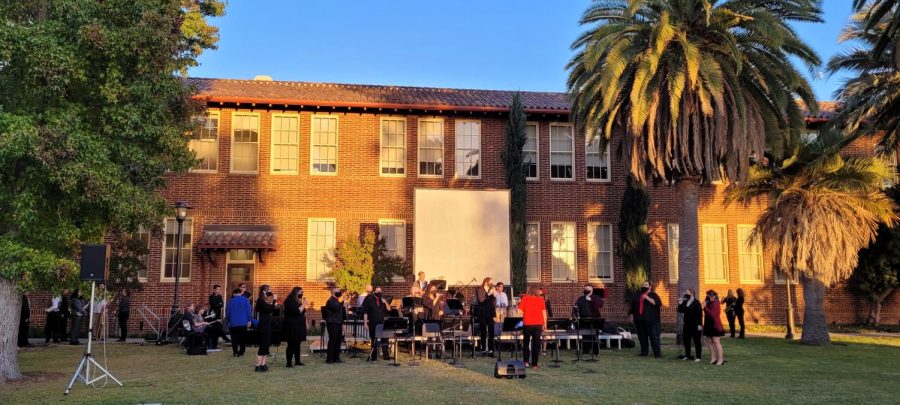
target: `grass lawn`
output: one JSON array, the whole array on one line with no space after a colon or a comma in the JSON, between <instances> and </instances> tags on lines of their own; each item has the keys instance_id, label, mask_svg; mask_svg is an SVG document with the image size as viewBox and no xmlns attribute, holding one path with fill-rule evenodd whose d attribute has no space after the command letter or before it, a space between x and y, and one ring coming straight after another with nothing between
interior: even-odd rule
<instances>
[{"instance_id":1,"label":"grass lawn","mask_svg":"<svg viewBox=\"0 0 900 405\"><path fill-rule=\"evenodd\" d=\"M779 339L756 337L743 340L723 340L728 363L720 367L677 360L674 340L664 339L664 359L638 358L634 349L601 352L598 363L572 363L574 355L563 350L564 363L560 369L549 368L546 360L538 372L529 372L527 379L493 379L493 362L489 359L465 359L466 368L460 369L432 360L415 367L406 365L405 355L401 355L402 367L389 367L387 362L372 364L344 355L345 365L325 365L323 354L304 357L305 367L286 369L279 357L267 373L253 373L254 349L248 349L248 356L234 360L229 349L206 356L187 356L172 346L108 345L109 369L126 384L121 388L111 383L101 390L77 384L67 398L62 394L81 352L79 347L62 346L30 349L20 353L20 365L30 380L20 383L0 385L0 403L119 403L333 403L507 403L514 400L526 403L852 403L900 403L900 338L874 338L838 335L832 348L808 347Z\"/></svg>"}]
</instances>

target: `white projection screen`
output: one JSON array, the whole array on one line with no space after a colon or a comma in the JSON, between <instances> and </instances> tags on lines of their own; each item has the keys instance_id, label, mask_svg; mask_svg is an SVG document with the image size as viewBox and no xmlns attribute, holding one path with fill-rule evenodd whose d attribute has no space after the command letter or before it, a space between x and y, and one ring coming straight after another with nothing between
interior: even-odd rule
<instances>
[{"instance_id":1,"label":"white projection screen","mask_svg":"<svg viewBox=\"0 0 900 405\"><path fill-rule=\"evenodd\" d=\"M414 272L425 271L427 280L446 280L448 285L467 285L475 278L473 285L479 285L484 277L491 277L495 283L501 281L508 285L510 280L510 258L509 219L510 195L508 190L419 189L415 190L414 211Z\"/></svg>"}]
</instances>

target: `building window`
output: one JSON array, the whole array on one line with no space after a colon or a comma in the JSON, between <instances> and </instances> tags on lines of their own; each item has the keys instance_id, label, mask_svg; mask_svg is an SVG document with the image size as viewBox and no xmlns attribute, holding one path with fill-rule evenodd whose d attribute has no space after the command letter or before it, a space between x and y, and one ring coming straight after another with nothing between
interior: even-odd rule
<instances>
[{"instance_id":1,"label":"building window","mask_svg":"<svg viewBox=\"0 0 900 405\"><path fill-rule=\"evenodd\" d=\"M726 225L703 225L702 229L703 235L703 254L705 273L705 283L728 283L728 276L727 229Z\"/></svg>"},{"instance_id":2,"label":"building window","mask_svg":"<svg viewBox=\"0 0 900 405\"><path fill-rule=\"evenodd\" d=\"M569 180L573 179L574 149L573 126L570 124L551 124L550 129L550 157L551 179L558 179Z\"/></svg>"},{"instance_id":3,"label":"building window","mask_svg":"<svg viewBox=\"0 0 900 405\"><path fill-rule=\"evenodd\" d=\"M667 226L668 268L669 280L670 284L677 284L679 277L678 267L679 253L679 225L676 223L669 223Z\"/></svg>"},{"instance_id":4,"label":"building window","mask_svg":"<svg viewBox=\"0 0 900 405\"><path fill-rule=\"evenodd\" d=\"M527 137L525 145L523 147L523 158L526 174L526 179L531 180L535 180L539 179L539 143L538 138L539 128L537 123L530 123L526 125L526 135Z\"/></svg>"},{"instance_id":5,"label":"building window","mask_svg":"<svg viewBox=\"0 0 900 405\"><path fill-rule=\"evenodd\" d=\"M785 273L777 269L774 269L774 280L776 284L785 284L786 280ZM791 280L791 284L798 284L799 280L799 275L795 272L792 276Z\"/></svg>"},{"instance_id":6,"label":"building window","mask_svg":"<svg viewBox=\"0 0 900 405\"><path fill-rule=\"evenodd\" d=\"M234 113L232 119L233 135L232 139L231 168L232 173L258 173L259 125L259 115L254 113Z\"/></svg>"},{"instance_id":7,"label":"building window","mask_svg":"<svg viewBox=\"0 0 900 405\"><path fill-rule=\"evenodd\" d=\"M444 130L444 124L443 120L437 119L419 119L418 144L419 176L443 176Z\"/></svg>"},{"instance_id":8,"label":"building window","mask_svg":"<svg viewBox=\"0 0 900 405\"><path fill-rule=\"evenodd\" d=\"M536 222L526 224L527 246L527 258L526 273L527 281L538 282L540 281L540 270L541 266L540 261L540 224Z\"/></svg>"},{"instance_id":9,"label":"building window","mask_svg":"<svg viewBox=\"0 0 900 405\"><path fill-rule=\"evenodd\" d=\"M459 178L480 178L481 146L481 122L474 120L457 120L455 133L456 137L456 176Z\"/></svg>"},{"instance_id":10,"label":"building window","mask_svg":"<svg viewBox=\"0 0 900 405\"><path fill-rule=\"evenodd\" d=\"M898 174L898 162L897 151L893 151L883 154L878 150L876 150L876 155L882 155L882 158L888 170L888 176L883 181L883 188L890 188L900 183L900 174Z\"/></svg>"},{"instance_id":11,"label":"building window","mask_svg":"<svg viewBox=\"0 0 900 405\"><path fill-rule=\"evenodd\" d=\"M325 281L329 279L332 268L335 258L335 250L336 242L335 233L336 221L333 219L309 219L308 224L307 270L307 280L312 281Z\"/></svg>"},{"instance_id":12,"label":"building window","mask_svg":"<svg viewBox=\"0 0 900 405\"><path fill-rule=\"evenodd\" d=\"M380 166L381 174L391 176L400 176L405 175L406 155L406 127L407 123L405 118L383 118L381 121L381 137Z\"/></svg>"},{"instance_id":13,"label":"building window","mask_svg":"<svg viewBox=\"0 0 900 405\"><path fill-rule=\"evenodd\" d=\"M607 282L613 282L612 243L612 229L610 224L600 224L594 223L588 225L588 240L589 278L594 279L598 279Z\"/></svg>"},{"instance_id":14,"label":"building window","mask_svg":"<svg viewBox=\"0 0 900 405\"><path fill-rule=\"evenodd\" d=\"M404 221L400 220L381 220L379 223L379 238L385 240L385 255L392 257L406 258L406 225Z\"/></svg>"},{"instance_id":15,"label":"building window","mask_svg":"<svg viewBox=\"0 0 900 405\"><path fill-rule=\"evenodd\" d=\"M251 284L252 276L255 268L256 258L256 251L251 249L233 249L227 251L226 266L226 277L227 283L225 287L227 291L231 291L236 288L241 284L245 284L249 291L253 291Z\"/></svg>"},{"instance_id":16,"label":"building window","mask_svg":"<svg viewBox=\"0 0 900 405\"><path fill-rule=\"evenodd\" d=\"M164 249L163 272L162 279L166 281L174 281L175 275L175 258L177 249L178 227L176 219L172 218L165 219L165 236ZM183 236L182 241L180 275L180 280L189 282L191 274L192 231L192 219L188 218L183 221L182 232Z\"/></svg>"},{"instance_id":17,"label":"building window","mask_svg":"<svg viewBox=\"0 0 900 405\"><path fill-rule=\"evenodd\" d=\"M576 262L576 246L575 231L576 227L575 223L551 223L552 250L552 277L553 281L577 281Z\"/></svg>"},{"instance_id":18,"label":"building window","mask_svg":"<svg viewBox=\"0 0 900 405\"><path fill-rule=\"evenodd\" d=\"M313 115L311 129L312 137L312 146L311 169L312 174L336 174L338 167L338 120L337 116Z\"/></svg>"},{"instance_id":19,"label":"building window","mask_svg":"<svg viewBox=\"0 0 900 405\"><path fill-rule=\"evenodd\" d=\"M195 118L195 124L189 145L190 149L194 151L199 161L192 171L199 172L216 172L218 165L218 142L219 116L218 112L208 112L203 116Z\"/></svg>"},{"instance_id":20,"label":"building window","mask_svg":"<svg viewBox=\"0 0 900 405\"><path fill-rule=\"evenodd\" d=\"M763 261L762 248L759 235L751 239L751 234L754 228L754 225L738 225L737 230L740 282L750 284L763 283Z\"/></svg>"},{"instance_id":21,"label":"building window","mask_svg":"<svg viewBox=\"0 0 900 405\"><path fill-rule=\"evenodd\" d=\"M271 173L297 174L299 165L299 116L295 115L278 115L272 114L272 139L271 162Z\"/></svg>"},{"instance_id":22,"label":"building window","mask_svg":"<svg viewBox=\"0 0 900 405\"><path fill-rule=\"evenodd\" d=\"M137 275L140 282L146 282L148 278L149 258L149 252L150 232L142 227L139 227L139 229L131 235L131 240L135 243L140 245L144 249L146 249L145 253L138 256L138 260L143 264L143 269L139 270Z\"/></svg>"},{"instance_id":23,"label":"building window","mask_svg":"<svg viewBox=\"0 0 900 405\"><path fill-rule=\"evenodd\" d=\"M586 177L588 181L603 181L605 182L610 180L610 149L608 143L601 154L600 149L600 140L596 138L592 142L586 143Z\"/></svg>"}]
</instances>

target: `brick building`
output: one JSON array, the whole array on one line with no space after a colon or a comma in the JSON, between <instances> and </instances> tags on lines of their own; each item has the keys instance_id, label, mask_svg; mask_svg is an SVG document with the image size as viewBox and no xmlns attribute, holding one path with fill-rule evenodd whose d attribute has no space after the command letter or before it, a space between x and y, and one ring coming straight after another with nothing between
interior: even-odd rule
<instances>
[{"instance_id":1,"label":"brick building","mask_svg":"<svg viewBox=\"0 0 900 405\"><path fill-rule=\"evenodd\" d=\"M320 276L329 269L321 257L342 240L359 237L363 229L377 229L393 253L412 259L414 251L413 193L416 188L505 189L502 155L505 143L504 128L513 91L496 91L221 79L190 79L208 110L190 144L203 162L192 172L170 176L165 195L170 202L186 201L192 208L186 221L181 288L182 303L205 302L211 286L219 283L227 290L240 281L255 287L266 283L282 296L294 285L303 286L315 309L326 300L327 286ZM528 178L527 217L529 224L529 283L547 287L557 315L566 315L585 282L607 289L609 297L604 310L608 319L626 319L623 267L617 253L619 208L627 174L619 159L586 143L570 124L565 93L521 92L528 118L529 141L524 150L533 161ZM747 292L747 323L784 323L785 278L772 270L769 256L755 244L742 243L765 204L725 206L721 183L701 187L700 228L700 289L714 288L724 296L726 289L742 287ZM653 186L648 222L651 239L653 285L664 301L664 320L674 322L677 275L677 205L673 186ZM145 306L164 314L172 301L175 220L166 219L164 239L142 234L151 248L142 291L134 295L135 307ZM863 322L869 305L844 284L827 291L828 320L840 323ZM900 323L900 295L895 294L881 312L884 323ZM860 140L847 150L853 154L872 154L873 140ZM802 318L802 292L792 289L799 323ZM408 292L409 281L388 288L389 293ZM812 128L828 115L808 118Z\"/></svg>"}]
</instances>

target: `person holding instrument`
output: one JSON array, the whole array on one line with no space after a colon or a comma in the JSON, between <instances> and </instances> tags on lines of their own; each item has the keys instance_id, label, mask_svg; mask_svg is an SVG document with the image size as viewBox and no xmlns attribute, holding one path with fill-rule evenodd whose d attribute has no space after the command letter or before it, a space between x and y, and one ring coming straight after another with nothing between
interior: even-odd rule
<instances>
[{"instance_id":1,"label":"person holding instrument","mask_svg":"<svg viewBox=\"0 0 900 405\"><path fill-rule=\"evenodd\" d=\"M438 292L437 286L434 284L429 284L426 295L423 299L424 319L430 321L439 321L443 315L443 305L441 296Z\"/></svg>"},{"instance_id":2,"label":"person holding instrument","mask_svg":"<svg viewBox=\"0 0 900 405\"><path fill-rule=\"evenodd\" d=\"M661 300L659 296L651 290L650 283L645 281L642 286L639 294L635 294L631 304L630 312L638 334L640 345L640 356L649 356L648 340L656 358L662 357L660 345L660 314Z\"/></svg>"},{"instance_id":3,"label":"person holding instrument","mask_svg":"<svg viewBox=\"0 0 900 405\"><path fill-rule=\"evenodd\" d=\"M677 309L678 313L683 313L683 343L685 351L685 360L700 362L702 354L701 336L702 326L702 308L692 289L686 289ZM691 348L692 342L695 348L696 357L692 356Z\"/></svg>"},{"instance_id":4,"label":"person holding instrument","mask_svg":"<svg viewBox=\"0 0 900 405\"><path fill-rule=\"evenodd\" d=\"M523 317L524 333L523 352L525 363L525 367L532 367L533 370L537 370L542 344L542 332L546 329L548 317L545 304L543 299L537 295L538 288L531 286L527 289L527 294L523 296L519 305L519 309L522 313Z\"/></svg>"},{"instance_id":5,"label":"person holding instrument","mask_svg":"<svg viewBox=\"0 0 900 405\"><path fill-rule=\"evenodd\" d=\"M340 352L343 336L342 325L345 318L345 313L343 305L340 300L342 295L342 291L339 287L332 290L332 295L327 301L323 309L323 319L326 323L326 327L328 335L328 340L326 354L326 364L331 364L344 363L340 358Z\"/></svg>"},{"instance_id":6,"label":"person holding instrument","mask_svg":"<svg viewBox=\"0 0 900 405\"><path fill-rule=\"evenodd\" d=\"M260 372L265 372L269 370L266 364L267 357L270 353L270 349L272 334L272 319L273 313L277 305L277 296L271 292L269 285L264 285L260 287L255 309L258 321L257 329L259 344L257 355L257 362L255 371Z\"/></svg>"},{"instance_id":7,"label":"person holding instrument","mask_svg":"<svg viewBox=\"0 0 900 405\"><path fill-rule=\"evenodd\" d=\"M495 333L494 328L495 300L495 290L490 277L484 278L480 288L476 289L476 298L477 310L476 315L480 324L480 336L482 344L483 354L493 357Z\"/></svg>"},{"instance_id":8,"label":"person holding instrument","mask_svg":"<svg viewBox=\"0 0 900 405\"><path fill-rule=\"evenodd\" d=\"M303 296L303 292L302 288L294 286L284 303L284 315L283 334L287 345L286 354L286 367L290 369L294 365L301 366L305 365L300 361L300 346L307 337L306 319L305 314L308 304L307 300Z\"/></svg>"},{"instance_id":9,"label":"person holding instrument","mask_svg":"<svg viewBox=\"0 0 900 405\"><path fill-rule=\"evenodd\" d=\"M374 293L368 296L363 304L363 322L364 326L368 331L373 348L371 356L368 360L373 361L378 361L378 353L375 349L377 339L382 345L383 359L389 359L389 351L388 346L384 343L384 339L378 339L376 333L377 325L384 325L384 320L388 313L389 309L389 305L383 297L381 286L374 288Z\"/></svg>"}]
</instances>

